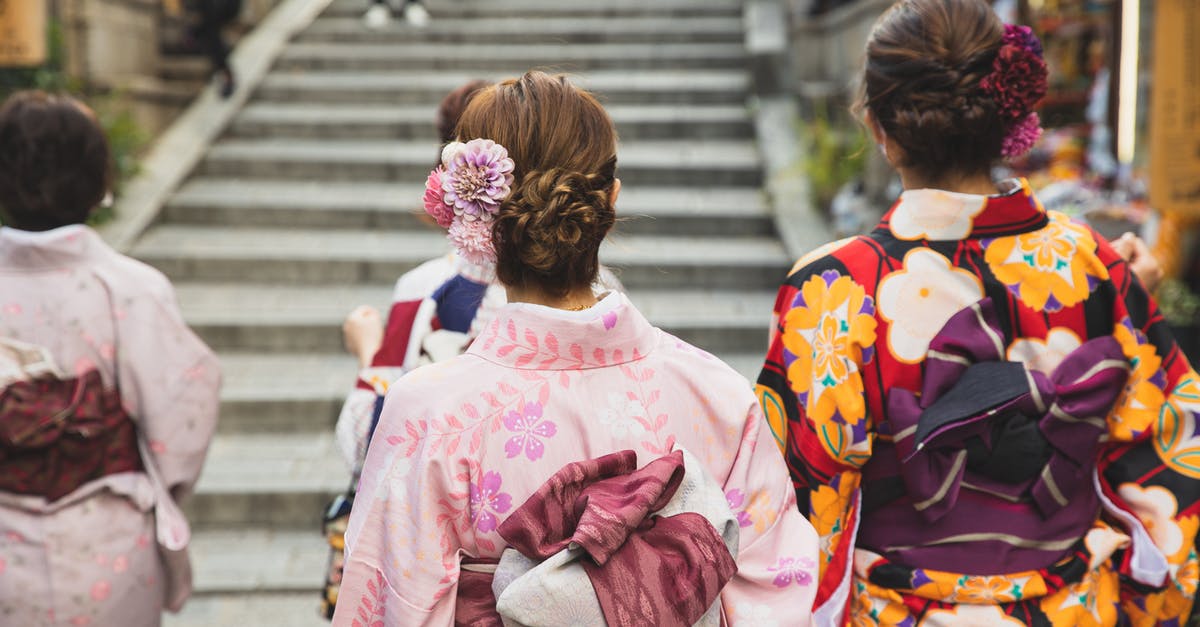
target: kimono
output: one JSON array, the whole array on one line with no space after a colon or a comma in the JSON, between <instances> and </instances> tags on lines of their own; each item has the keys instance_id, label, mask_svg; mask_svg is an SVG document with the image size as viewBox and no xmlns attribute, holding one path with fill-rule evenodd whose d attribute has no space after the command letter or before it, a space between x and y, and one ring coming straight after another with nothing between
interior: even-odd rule
<instances>
[{"instance_id":1,"label":"kimono","mask_svg":"<svg viewBox=\"0 0 1200 627\"><path fill-rule=\"evenodd\" d=\"M798 262L777 296L772 344L756 388L771 428L787 459L798 501L822 537L816 623L823 625L1172 625L1186 623L1197 585L1196 537L1199 511L1200 379L1180 352L1155 304L1118 254L1093 231L1041 206L1024 180L1011 180L993 197L928 190L907 190L871 234L829 244Z\"/></svg>"},{"instance_id":2,"label":"kimono","mask_svg":"<svg viewBox=\"0 0 1200 627\"><path fill-rule=\"evenodd\" d=\"M527 507L546 480L568 466L620 453L645 466L680 449L696 457L716 482L738 524L737 572L720 593L720 609L727 624L808 624L815 588L816 536L797 509L783 462L747 382L724 363L650 325L623 294L611 292L590 310L567 312L529 304L509 304L500 309L464 355L417 369L392 385L370 447L346 536L347 562L334 625L375 624L402 626L454 624L467 561L499 559L506 546L499 534L510 515Z\"/></svg>"},{"instance_id":3,"label":"kimono","mask_svg":"<svg viewBox=\"0 0 1200 627\"><path fill-rule=\"evenodd\" d=\"M185 326L168 280L158 272L109 248L88 226L72 225L39 234L0 228L0 343L38 358L35 373L99 382L133 421L136 443L129 443L139 469L108 474L82 484L58 499L0 490L0 623L7 625L117 625L135 627L159 625L163 607L178 611L191 589L185 548L190 531L175 502L189 493L197 479L216 426L220 373L215 355ZM0 367L0 381L21 381L21 373ZM6 472L4 451L0 451L0 473Z\"/></svg>"},{"instance_id":4,"label":"kimono","mask_svg":"<svg viewBox=\"0 0 1200 627\"><path fill-rule=\"evenodd\" d=\"M494 311L505 302L504 288L496 283L494 270L473 265L455 255L451 254L428 261L402 276L395 285L392 304L388 314L383 343L369 366L359 371L355 387L347 397L337 421L336 430L338 444L349 469L356 472L360 468L366 453L371 427L377 419L379 408L391 382L416 367L451 357L463 351L470 337L476 336Z\"/></svg>"}]
</instances>

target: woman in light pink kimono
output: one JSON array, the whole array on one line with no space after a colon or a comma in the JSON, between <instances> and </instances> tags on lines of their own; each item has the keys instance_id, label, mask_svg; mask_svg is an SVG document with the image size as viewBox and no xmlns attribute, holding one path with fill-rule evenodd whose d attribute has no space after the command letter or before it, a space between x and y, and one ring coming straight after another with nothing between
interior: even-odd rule
<instances>
[{"instance_id":1,"label":"woman in light pink kimono","mask_svg":"<svg viewBox=\"0 0 1200 627\"><path fill-rule=\"evenodd\" d=\"M184 325L170 284L160 273L111 249L83 222L106 194L110 159L105 138L89 110L71 99L26 92L12 97L0 110L0 253L0 625L138 627L159 625L163 608L178 610L191 592L186 550L190 530L175 502L188 493L197 478L215 428L220 374L214 354Z\"/></svg>"},{"instance_id":2,"label":"woman in light pink kimono","mask_svg":"<svg viewBox=\"0 0 1200 627\"><path fill-rule=\"evenodd\" d=\"M614 223L616 139L610 118L594 98L561 78L535 72L484 90L472 101L459 127L460 142L448 146L426 192L426 206L466 258L493 262L509 298L464 355L414 370L392 385L369 449L346 537L348 558L334 625L500 625L502 620L531 624L597 624L599 614L609 625L807 625L814 600L817 544L814 530L798 513L786 469L747 382L722 362L652 326L620 292L594 296L599 245ZM709 500L674 516L673 502L715 490L719 507ZM564 595L555 601L510 595L515 588ZM679 546L653 538L656 529L669 529Z\"/></svg>"}]
</instances>

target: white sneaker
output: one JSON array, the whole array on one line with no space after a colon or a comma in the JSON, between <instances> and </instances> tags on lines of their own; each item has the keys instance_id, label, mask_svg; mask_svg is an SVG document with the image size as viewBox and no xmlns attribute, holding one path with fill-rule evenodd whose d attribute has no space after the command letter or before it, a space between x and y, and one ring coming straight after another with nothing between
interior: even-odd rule
<instances>
[{"instance_id":1,"label":"white sneaker","mask_svg":"<svg viewBox=\"0 0 1200 627\"><path fill-rule=\"evenodd\" d=\"M411 25L418 28L426 27L430 21L430 15L423 5L418 2L408 2L404 8L403 14L406 21Z\"/></svg>"},{"instance_id":2,"label":"white sneaker","mask_svg":"<svg viewBox=\"0 0 1200 627\"><path fill-rule=\"evenodd\" d=\"M386 6L382 4L373 4L364 15L364 22L367 27L373 29L380 29L385 27L390 23L392 18L390 9Z\"/></svg>"}]
</instances>

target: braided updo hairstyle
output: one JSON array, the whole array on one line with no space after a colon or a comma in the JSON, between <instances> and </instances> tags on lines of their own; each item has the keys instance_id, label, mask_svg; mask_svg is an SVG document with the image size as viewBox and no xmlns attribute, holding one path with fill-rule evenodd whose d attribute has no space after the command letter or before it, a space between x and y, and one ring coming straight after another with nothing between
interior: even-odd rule
<instances>
[{"instance_id":1,"label":"braided updo hairstyle","mask_svg":"<svg viewBox=\"0 0 1200 627\"><path fill-rule=\"evenodd\" d=\"M909 168L930 182L941 180L946 176L987 172L1001 157L1003 142L1013 124L1003 116L995 99L980 84L991 72L1003 39L1005 26L985 0L900 0L879 18L868 41L862 95L857 107L868 110L887 136L903 150L897 165Z\"/></svg>"},{"instance_id":2,"label":"braided updo hairstyle","mask_svg":"<svg viewBox=\"0 0 1200 627\"><path fill-rule=\"evenodd\" d=\"M537 288L557 298L593 284L599 270L599 245L615 223L611 194L615 180L617 135L611 119L595 97L571 84L565 76L534 71L482 90L473 97L457 128L458 141L488 138L505 147L515 164L513 188L497 212L493 234L497 257L497 276L504 285Z\"/></svg>"}]
</instances>

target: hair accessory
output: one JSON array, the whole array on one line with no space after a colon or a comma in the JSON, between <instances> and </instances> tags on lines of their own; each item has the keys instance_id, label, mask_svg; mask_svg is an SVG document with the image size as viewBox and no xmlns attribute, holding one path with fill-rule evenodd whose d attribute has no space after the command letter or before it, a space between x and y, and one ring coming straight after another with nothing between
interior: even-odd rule
<instances>
[{"instance_id":1,"label":"hair accessory","mask_svg":"<svg viewBox=\"0 0 1200 627\"><path fill-rule=\"evenodd\" d=\"M467 261L479 265L495 263L496 256L492 235L492 226L501 203L510 193L514 178L515 164L504 147L489 139L476 139L466 143L452 142L443 149L441 165L433 170L427 180L424 202L425 211L441 226L448 229L448 237Z\"/></svg>"},{"instance_id":2,"label":"hair accessory","mask_svg":"<svg viewBox=\"0 0 1200 627\"><path fill-rule=\"evenodd\" d=\"M1033 111L1038 102L1044 97L1047 91L1047 67L1043 57L1043 45L1028 26L1007 24L1002 44L993 62L992 72L981 80L980 86L996 100L1002 118L1010 130L1004 140L1002 154L1006 157L1020 156L1030 149L1041 133L1040 120Z\"/></svg>"}]
</instances>

